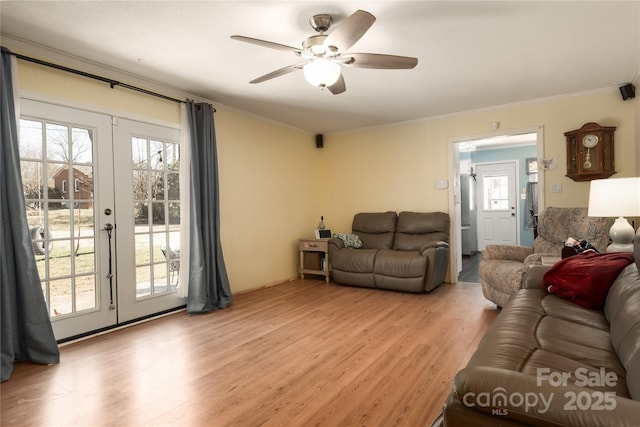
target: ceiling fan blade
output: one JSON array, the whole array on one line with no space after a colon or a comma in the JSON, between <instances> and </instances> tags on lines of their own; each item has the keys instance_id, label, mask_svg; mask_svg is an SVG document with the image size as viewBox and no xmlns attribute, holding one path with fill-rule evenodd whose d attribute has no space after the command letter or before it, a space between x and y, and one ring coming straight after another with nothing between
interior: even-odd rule
<instances>
[{"instance_id":1,"label":"ceiling fan blade","mask_svg":"<svg viewBox=\"0 0 640 427\"><path fill-rule=\"evenodd\" d=\"M333 84L334 85L328 86L329 91L334 95L336 95L342 93L346 91L346 86L344 78L342 74L341 72L339 79Z\"/></svg>"},{"instance_id":2,"label":"ceiling fan blade","mask_svg":"<svg viewBox=\"0 0 640 427\"><path fill-rule=\"evenodd\" d=\"M353 67L359 68L382 69L412 69L418 64L418 58L392 55L367 53L349 53L340 58L344 60L343 64Z\"/></svg>"},{"instance_id":3,"label":"ceiling fan blade","mask_svg":"<svg viewBox=\"0 0 640 427\"><path fill-rule=\"evenodd\" d=\"M250 81L249 83L254 84L259 83L281 76L303 68L305 64L303 62L302 64L298 64L287 66L264 75Z\"/></svg>"},{"instance_id":4,"label":"ceiling fan blade","mask_svg":"<svg viewBox=\"0 0 640 427\"><path fill-rule=\"evenodd\" d=\"M376 20L375 16L363 10L358 10L347 18L334 30L330 33L324 43L327 46L334 46L343 52L347 50L357 42L367 31Z\"/></svg>"},{"instance_id":5,"label":"ceiling fan blade","mask_svg":"<svg viewBox=\"0 0 640 427\"><path fill-rule=\"evenodd\" d=\"M235 40L253 44L260 46L278 50L282 51L291 52L299 54L302 52L301 49L289 46L276 43L254 38L243 36L238 35L234 35L230 37Z\"/></svg>"}]
</instances>

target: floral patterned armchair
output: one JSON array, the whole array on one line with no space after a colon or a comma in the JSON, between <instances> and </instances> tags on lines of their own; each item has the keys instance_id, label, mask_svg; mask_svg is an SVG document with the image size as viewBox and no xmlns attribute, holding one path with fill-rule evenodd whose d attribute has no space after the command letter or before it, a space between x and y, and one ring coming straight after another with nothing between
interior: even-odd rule
<instances>
[{"instance_id":1,"label":"floral patterned armchair","mask_svg":"<svg viewBox=\"0 0 640 427\"><path fill-rule=\"evenodd\" d=\"M488 299L500 307L504 306L512 295L522 288L522 281L529 266L541 263L542 256L549 256L560 257L565 240L570 236L578 240L586 239L600 252L604 252L608 244L609 238L609 230L615 218L587 217L587 208L559 208L549 207L539 215L538 228L538 235L534 241L533 247L498 245L488 245L483 252L483 256L479 269L483 294Z\"/></svg>"}]
</instances>

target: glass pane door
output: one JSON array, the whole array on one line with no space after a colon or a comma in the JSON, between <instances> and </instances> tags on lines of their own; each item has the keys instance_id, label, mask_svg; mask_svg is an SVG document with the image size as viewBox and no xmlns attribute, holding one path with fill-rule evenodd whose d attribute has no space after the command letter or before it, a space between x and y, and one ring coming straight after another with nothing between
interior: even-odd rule
<instances>
[{"instance_id":1,"label":"glass pane door","mask_svg":"<svg viewBox=\"0 0 640 427\"><path fill-rule=\"evenodd\" d=\"M137 299L175 290L178 283L179 268L180 222L179 165L179 145L168 140L156 140L143 137L131 136L132 155L133 207L136 269L135 273L136 293Z\"/></svg>"},{"instance_id":2,"label":"glass pane door","mask_svg":"<svg viewBox=\"0 0 640 427\"><path fill-rule=\"evenodd\" d=\"M179 130L130 120L120 119L115 131L115 160L118 170L114 180L118 193L118 236L133 236L133 238L118 238L118 268L119 280L133 285L119 288L118 301L120 322L135 319L183 305L186 301L176 296L180 266L180 206L179 173L180 159Z\"/></svg>"},{"instance_id":3,"label":"glass pane door","mask_svg":"<svg viewBox=\"0 0 640 427\"><path fill-rule=\"evenodd\" d=\"M108 272L108 242L100 225L108 219L100 215L97 209L100 205L113 206L111 155L111 126L110 117L32 101L24 100L21 107L23 115L20 121L20 152L22 177L30 235L43 291L56 336L60 339L114 324L116 317L112 302L110 284L104 280ZM97 169L95 161L99 152L105 166Z\"/></svg>"},{"instance_id":4,"label":"glass pane door","mask_svg":"<svg viewBox=\"0 0 640 427\"><path fill-rule=\"evenodd\" d=\"M483 250L488 244L499 244L514 245L518 244L517 190L517 168L515 160L494 163L478 164L476 169L478 182L477 205L477 233L478 249Z\"/></svg>"}]
</instances>

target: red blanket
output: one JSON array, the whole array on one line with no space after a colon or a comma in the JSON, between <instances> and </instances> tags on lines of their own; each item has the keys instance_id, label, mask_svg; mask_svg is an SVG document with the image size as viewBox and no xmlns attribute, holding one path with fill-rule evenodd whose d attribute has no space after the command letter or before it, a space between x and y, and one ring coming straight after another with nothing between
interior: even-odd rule
<instances>
[{"instance_id":1,"label":"red blanket","mask_svg":"<svg viewBox=\"0 0 640 427\"><path fill-rule=\"evenodd\" d=\"M548 292L590 309L599 309L603 307L609 289L621 271L635 259L633 253L607 253L603 254L593 253L583 253L564 259L553 266L543 277L543 286Z\"/></svg>"}]
</instances>

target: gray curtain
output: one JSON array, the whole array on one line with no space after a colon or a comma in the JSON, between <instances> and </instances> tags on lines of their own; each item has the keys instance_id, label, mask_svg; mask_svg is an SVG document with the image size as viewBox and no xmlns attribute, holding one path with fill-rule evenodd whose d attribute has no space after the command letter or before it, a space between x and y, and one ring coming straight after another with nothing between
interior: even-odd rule
<instances>
[{"instance_id":1,"label":"gray curtain","mask_svg":"<svg viewBox=\"0 0 640 427\"><path fill-rule=\"evenodd\" d=\"M526 224L525 228L530 229L534 229L537 225L538 203L538 182L528 182L526 188L525 212Z\"/></svg>"},{"instance_id":2,"label":"gray curtain","mask_svg":"<svg viewBox=\"0 0 640 427\"><path fill-rule=\"evenodd\" d=\"M1 382L10 379L16 361L29 361L42 364L59 363L59 350L55 339L41 287L26 217L25 202L21 178L19 155L19 145L13 92L11 66L11 53L2 47L1 70L1 93L0 120L1 132L0 165L0 320L1 348Z\"/></svg>"},{"instance_id":3,"label":"gray curtain","mask_svg":"<svg viewBox=\"0 0 640 427\"><path fill-rule=\"evenodd\" d=\"M213 105L202 103L197 104L187 99L187 115L191 136L191 182L190 205L190 250L189 283L187 302L187 313L192 314L204 313L229 306L232 298L220 240L220 220L217 155Z\"/></svg>"}]
</instances>

